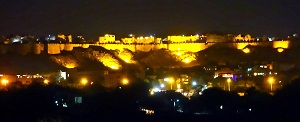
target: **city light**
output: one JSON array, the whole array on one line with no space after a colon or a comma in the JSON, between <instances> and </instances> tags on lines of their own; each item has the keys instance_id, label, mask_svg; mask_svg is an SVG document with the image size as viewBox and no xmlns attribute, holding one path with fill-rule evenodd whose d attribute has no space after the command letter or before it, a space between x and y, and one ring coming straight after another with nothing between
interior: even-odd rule
<instances>
[{"instance_id":1,"label":"city light","mask_svg":"<svg viewBox=\"0 0 300 122\"><path fill-rule=\"evenodd\" d=\"M279 48L276 50L280 53L284 51L284 49L283 48Z\"/></svg>"},{"instance_id":2,"label":"city light","mask_svg":"<svg viewBox=\"0 0 300 122\"><path fill-rule=\"evenodd\" d=\"M270 85L270 91L273 91L273 87L274 79L273 77L269 77L268 80L268 81Z\"/></svg>"},{"instance_id":3,"label":"city light","mask_svg":"<svg viewBox=\"0 0 300 122\"><path fill-rule=\"evenodd\" d=\"M197 84L197 82L193 81L192 84L194 86L198 85Z\"/></svg>"},{"instance_id":4,"label":"city light","mask_svg":"<svg viewBox=\"0 0 300 122\"><path fill-rule=\"evenodd\" d=\"M165 81L170 83L170 87L172 91L172 87L174 80L173 78L164 78L164 82Z\"/></svg>"},{"instance_id":5,"label":"city light","mask_svg":"<svg viewBox=\"0 0 300 122\"><path fill-rule=\"evenodd\" d=\"M185 58L187 59L184 59L184 63L190 63L191 62L189 58Z\"/></svg>"},{"instance_id":6,"label":"city light","mask_svg":"<svg viewBox=\"0 0 300 122\"><path fill-rule=\"evenodd\" d=\"M163 84L161 84L160 87L163 88L166 86Z\"/></svg>"},{"instance_id":7,"label":"city light","mask_svg":"<svg viewBox=\"0 0 300 122\"><path fill-rule=\"evenodd\" d=\"M111 69L116 69L114 70L120 69L118 67L113 65L114 66L110 66Z\"/></svg>"},{"instance_id":8,"label":"city light","mask_svg":"<svg viewBox=\"0 0 300 122\"><path fill-rule=\"evenodd\" d=\"M6 79L2 79L1 82L5 87L7 85L9 81Z\"/></svg>"},{"instance_id":9,"label":"city light","mask_svg":"<svg viewBox=\"0 0 300 122\"><path fill-rule=\"evenodd\" d=\"M228 91L230 91L230 87L231 79L229 78L227 79L228 87Z\"/></svg>"},{"instance_id":10,"label":"city light","mask_svg":"<svg viewBox=\"0 0 300 122\"><path fill-rule=\"evenodd\" d=\"M64 66L69 69L75 68L77 66L75 64L71 63L67 64Z\"/></svg>"},{"instance_id":11,"label":"city light","mask_svg":"<svg viewBox=\"0 0 300 122\"><path fill-rule=\"evenodd\" d=\"M48 79L44 79L43 83L47 85L48 85L49 81Z\"/></svg>"},{"instance_id":12,"label":"city light","mask_svg":"<svg viewBox=\"0 0 300 122\"><path fill-rule=\"evenodd\" d=\"M122 84L124 85L128 85L129 84L129 80L125 78L125 79L122 80Z\"/></svg>"},{"instance_id":13,"label":"city light","mask_svg":"<svg viewBox=\"0 0 300 122\"><path fill-rule=\"evenodd\" d=\"M170 79L171 78L164 78L164 81L168 82Z\"/></svg>"},{"instance_id":14,"label":"city light","mask_svg":"<svg viewBox=\"0 0 300 122\"><path fill-rule=\"evenodd\" d=\"M81 80L81 84L84 85L86 85L88 81L86 78L82 78Z\"/></svg>"}]
</instances>

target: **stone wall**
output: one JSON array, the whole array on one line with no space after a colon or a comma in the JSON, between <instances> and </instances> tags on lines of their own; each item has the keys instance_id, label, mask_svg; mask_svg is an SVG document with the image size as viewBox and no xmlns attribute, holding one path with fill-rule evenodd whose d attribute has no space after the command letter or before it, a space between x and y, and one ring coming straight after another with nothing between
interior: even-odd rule
<instances>
[{"instance_id":1,"label":"stone wall","mask_svg":"<svg viewBox=\"0 0 300 122\"><path fill-rule=\"evenodd\" d=\"M50 43L52 44L28 44L6 45L0 45L0 52L1 54L5 54L9 52L13 52L22 54L23 55L32 52L35 54L39 54L43 51L45 51L49 54L60 54L62 50L63 51L73 51L73 48L76 47L89 48L89 46L101 46L109 50L116 50L123 51L124 49L128 49L134 52L138 51L142 51L147 52L153 50L163 49L167 49L173 51L177 51L179 50L193 52L197 52L205 49L217 43L184 43L162 44L56 44ZM284 41L261 42L243 42L223 43L219 43L222 45L227 46L238 49L243 49L247 46L249 45L254 46L269 46L275 48L289 48L297 43L293 42L291 46L291 42L286 40L282 40Z\"/></svg>"}]
</instances>

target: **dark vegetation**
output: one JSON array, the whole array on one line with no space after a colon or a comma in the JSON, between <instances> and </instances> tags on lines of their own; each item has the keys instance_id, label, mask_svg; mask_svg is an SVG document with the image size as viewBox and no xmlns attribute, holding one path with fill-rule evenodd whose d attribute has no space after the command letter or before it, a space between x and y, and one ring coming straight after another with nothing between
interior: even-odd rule
<instances>
[{"instance_id":1,"label":"dark vegetation","mask_svg":"<svg viewBox=\"0 0 300 122\"><path fill-rule=\"evenodd\" d=\"M141 81L136 81L130 85L126 86L122 86L112 91L107 91L101 87L92 85L79 90L60 86L54 84L50 84L46 86L37 81L28 86L23 86L19 84L13 84L5 91L0 91L0 103L1 121L295 121L299 120L300 109L299 100L300 79L297 79L277 91L272 95L257 90L253 87L247 90L245 96L241 97L234 92L229 92L216 88L211 88L204 91L202 95L198 95L194 96L189 100L178 93L171 91L157 93L153 95L149 95L149 84ZM154 115L147 115L139 110L140 107L156 110ZM74 103L74 98L80 96L83 98L81 104ZM67 103L68 107L63 107L63 103Z\"/></svg>"}]
</instances>

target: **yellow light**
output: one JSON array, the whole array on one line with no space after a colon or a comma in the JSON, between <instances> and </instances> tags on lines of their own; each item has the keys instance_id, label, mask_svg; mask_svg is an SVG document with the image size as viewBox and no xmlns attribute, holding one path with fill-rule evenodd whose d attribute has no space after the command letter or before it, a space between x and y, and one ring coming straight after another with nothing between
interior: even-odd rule
<instances>
[{"instance_id":1,"label":"yellow light","mask_svg":"<svg viewBox=\"0 0 300 122\"><path fill-rule=\"evenodd\" d=\"M283 48L279 48L276 50L280 53L284 51L284 49Z\"/></svg>"},{"instance_id":2,"label":"yellow light","mask_svg":"<svg viewBox=\"0 0 300 122\"><path fill-rule=\"evenodd\" d=\"M254 75L255 76L257 76L259 74L255 72Z\"/></svg>"},{"instance_id":3,"label":"yellow light","mask_svg":"<svg viewBox=\"0 0 300 122\"><path fill-rule=\"evenodd\" d=\"M47 85L49 82L49 80L45 79L44 81L44 85L45 83Z\"/></svg>"},{"instance_id":4,"label":"yellow light","mask_svg":"<svg viewBox=\"0 0 300 122\"><path fill-rule=\"evenodd\" d=\"M228 77L227 82L230 83L231 81L230 77L229 79Z\"/></svg>"},{"instance_id":5,"label":"yellow light","mask_svg":"<svg viewBox=\"0 0 300 122\"><path fill-rule=\"evenodd\" d=\"M71 69L71 68L75 68L76 67L75 64L71 63L68 64L67 63L65 67Z\"/></svg>"},{"instance_id":6,"label":"yellow light","mask_svg":"<svg viewBox=\"0 0 300 122\"><path fill-rule=\"evenodd\" d=\"M268 80L271 85L274 81L274 78L273 77L269 77Z\"/></svg>"},{"instance_id":7,"label":"yellow light","mask_svg":"<svg viewBox=\"0 0 300 122\"><path fill-rule=\"evenodd\" d=\"M248 48L246 48L242 50L244 51L242 52L246 53L250 53L250 49Z\"/></svg>"},{"instance_id":8,"label":"yellow light","mask_svg":"<svg viewBox=\"0 0 300 122\"><path fill-rule=\"evenodd\" d=\"M152 89L150 92L150 95L154 95L154 91Z\"/></svg>"},{"instance_id":9,"label":"yellow light","mask_svg":"<svg viewBox=\"0 0 300 122\"><path fill-rule=\"evenodd\" d=\"M274 41L273 44L273 48L286 48L284 49L289 48L289 45L290 41L284 40L282 41Z\"/></svg>"},{"instance_id":10,"label":"yellow light","mask_svg":"<svg viewBox=\"0 0 300 122\"><path fill-rule=\"evenodd\" d=\"M191 62L190 59L186 58L185 60L184 58L184 63L190 63Z\"/></svg>"},{"instance_id":11,"label":"yellow light","mask_svg":"<svg viewBox=\"0 0 300 122\"><path fill-rule=\"evenodd\" d=\"M240 96L244 96L245 94L246 93L239 92L238 95Z\"/></svg>"},{"instance_id":12,"label":"yellow light","mask_svg":"<svg viewBox=\"0 0 300 122\"><path fill-rule=\"evenodd\" d=\"M174 79L172 78L171 77L169 81L170 83L174 82Z\"/></svg>"},{"instance_id":13,"label":"yellow light","mask_svg":"<svg viewBox=\"0 0 300 122\"><path fill-rule=\"evenodd\" d=\"M179 84L177 84L177 89L180 89L181 87L181 85Z\"/></svg>"},{"instance_id":14,"label":"yellow light","mask_svg":"<svg viewBox=\"0 0 300 122\"><path fill-rule=\"evenodd\" d=\"M129 84L129 80L127 79L123 79L122 82L123 85L128 85Z\"/></svg>"},{"instance_id":15,"label":"yellow light","mask_svg":"<svg viewBox=\"0 0 300 122\"><path fill-rule=\"evenodd\" d=\"M273 86L274 78L273 77L269 77L268 80L268 81L270 84L270 89L272 93L273 90Z\"/></svg>"},{"instance_id":16,"label":"yellow light","mask_svg":"<svg viewBox=\"0 0 300 122\"><path fill-rule=\"evenodd\" d=\"M111 69L117 69L115 70L120 69L116 66L110 66Z\"/></svg>"},{"instance_id":17,"label":"yellow light","mask_svg":"<svg viewBox=\"0 0 300 122\"><path fill-rule=\"evenodd\" d=\"M82 78L81 80L81 84L84 85L86 85L88 81L86 78Z\"/></svg>"},{"instance_id":18,"label":"yellow light","mask_svg":"<svg viewBox=\"0 0 300 122\"><path fill-rule=\"evenodd\" d=\"M182 54L179 52L177 52L177 56L180 56Z\"/></svg>"},{"instance_id":19,"label":"yellow light","mask_svg":"<svg viewBox=\"0 0 300 122\"><path fill-rule=\"evenodd\" d=\"M7 79L3 79L2 78L1 83L6 86L9 81Z\"/></svg>"}]
</instances>

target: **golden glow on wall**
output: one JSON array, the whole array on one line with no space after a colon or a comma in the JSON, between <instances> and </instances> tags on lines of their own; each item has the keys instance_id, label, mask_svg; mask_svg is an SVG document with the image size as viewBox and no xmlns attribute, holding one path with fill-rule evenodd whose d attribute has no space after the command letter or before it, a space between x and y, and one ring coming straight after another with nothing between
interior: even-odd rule
<instances>
[{"instance_id":1,"label":"golden glow on wall","mask_svg":"<svg viewBox=\"0 0 300 122\"><path fill-rule=\"evenodd\" d=\"M71 68L75 68L77 65L73 63L72 63L65 64L65 67L71 69Z\"/></svg>"},{"instance_id":2,"label":"golden glow on wall","mask_svg":"<svg viewBox=\"0 0 300 122\"><path fill-rule=\"evenodd\" d=\"M246 43L237 43L237 49L243 50L241 49L243 49L248 45L250 44Z\"/></svg>"},{"instance_id":3,"label":"golden glow on wall","mask_svg":"<svg viewBox=\"0 0 300 122\"><path fill-rule=\"evenodd\" d=\"M242 52L246 53L250 53L250 49L248 48L246 48L242 50L244 51Z\"/></svg>"},{"instance_id":4,"label":"golden glow on wall","mask_svg":"<svg viewBox=\"0 0 300 122\"><path fill-rule=\"evenodd\" d=\"M245 47L249 45L254 46L258 46L259 44L259 42L250 42L252 43L245 42L242 42L238 43L233 43L236 48L241 50L245 48Z\"/></svg>"},{"instance_id":5,"label":"golden glow on wall","mask_svg":"<svg viewBox=\"0 0 300 122\"><path fill-rule=\"evenodd\" d=\"M73 58L75 57L69 56L51 56L51 59L60 65L65 67L68 68L73 68L78 67L78 63L77 63L76 59Z\"/></svg>"},{"instance_id":6,"label":"golden glow on wall","mask_svg":"<svg viewBox=\"0 0 300 122\"><path fill-rule=\"evenodd\" d=\"M289 48L289 42L291 41L273 41L273 48L282 48L286 49Z\"/></svg>"},{"instance_id":7,"label":"golden glow on wall","mask_svg":"<svg viewBox=\"0 0 300 122\"><path fill-rule=\"evenodd\" d=\"M173 52L173 53L177 60L185 63L189 63L196 60L196 57L194 53L190 52L186 52L179 49L178 50Z\"/></svg>"},{"instance_id":8,"label":"golden glow on wall","mask_svg":"<svg viewBox=\"0 0 300 122\"><path fill-rule=\"evenodd\" d=\"M199 35L196 35L192 36L194 35L189 36L185 36L183 35L181 36L168 36L168 40L174 43L181 43L190 41L191 42L197 41L199 39Z\"/></svg>"},{"instance_id":9,"label":"golden glow on wall","mask_svg":"<svg viewBox=\"0 0 300 122\"><path fill-rule=\"evenodd\" d=\"M101 62L106 66L112 68L110 69L115 69L116 70L121 68L122 67L119 63L118 60L115 59L111 57L112 58L101 58L100 61Z\"/></svg>"},{"instance_id":10,"label":"golden glow on wall","mask_svg":"<svg viewBox=\"0 0 300 122\"><path fill-rule=\"evenodd\" d=\"M188 58L187 58L182 61L185 63L190 63L192 61Z\"/></svg>"},{"instance_id":11,"label":"golden glow on wall","mask_svg":"<svg viewBox=\"0 0 300 122\"><path fill-rule=\"evenodd\" d=\"M122 51L124 52L119 53L119 55L118 55L121 59L127 63L136 63L134 62L136 61L132 60L133 56L130 52L126 51Z\"/></svg>"},{"instance_id":12,"label":"golden glow on wall","mask_svg":"<svg viewBox=\"0 0 300 122\"><path fill-rule=\"evenodd\" d=\"M112 69L116 70L121 68L122 67L118 60L114 58L111 54L107 53L101 53L98 51L91 50L87 53L85 54L89 54L86 56L92 59L96 60L102 63L103 63L103 65Z\"/></svg>"}]
</instances>

